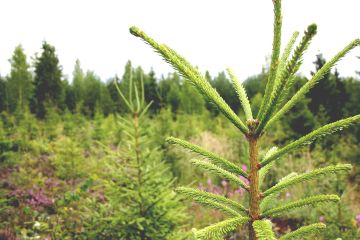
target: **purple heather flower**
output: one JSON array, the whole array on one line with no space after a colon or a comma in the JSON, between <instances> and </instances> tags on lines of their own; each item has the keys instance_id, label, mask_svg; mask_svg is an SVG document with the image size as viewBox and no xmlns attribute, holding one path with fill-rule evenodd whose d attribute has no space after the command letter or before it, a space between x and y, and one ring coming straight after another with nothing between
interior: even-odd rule
<instances>
[{"instance_id":1,"label":"purple heather flower","mask_svg":"<svg viewBox=\"0 0 360 240\"><path fill-rule=\"evenodd\" d=\"M239 177L247 186L249 183L248 179L244 178L246 177L240 176Z\"/></svg>"},{"instance_id":2,"label":"purple heather flower","mask_svg":"<svg viewBox=\"0 0 360 240\"><path fill-rule=\"evenodd\" d=\"M358 227L360 227L360 213L356 215L355 219L357 223Z\"/></svg>"},{"instance_id":3,"label":"purple heather flower","mask_svg":"<svg viewBox=\"0 0 360 240\"><path fill-rule=\"evenodd\" d=\"M243 171L247 171L247 166L244 164L242 164L242 169Z\"/></svg>"},{"instance_id":4,"label":"purple heather flower","mask_svg":"<svg viewBox=\"0 0 360 240\"><path fill-rule=\"evenodd\" d=\"M245 189L241 188L239 188L235 190L234 193L239 194L241 196L243 196L245 192Z\"/></svg>"},{"instance_id":5,"label":"purple heather flower","mask_svg":"<svg viewBox=\"0 0 360 240\"><path fill-rule=\"evenodd\" d=\"M216 186L214 186L211 192L215 194L219 194L218 195L222 193L220 192L222 192L220 188Z\"/></svg>"},{"instance_id":6,"label":"purple heather flower","mask_svg":"<svg viewBox=\"0 0 360 240\"><path fill-rule=\"evenodd\" d=\"M222 179L221 184L224 188L227 188L228 184L229 183L225 180L223 180Z\"/></svg>"},{"instance_id":7,"label":"purple heather flower","mask_svg":"<svg viewBox=\"0 0 360 240\"><path fill-rule=\"evenodd\" d=\"M28 189L30 190L24 189L17 189L13 191L9 194L9 195L20 199L33 207L46 207L52 205L54 202L54 200L48 197L42 188L38 190L36 189Z\"/></svg>"}]
</instances>

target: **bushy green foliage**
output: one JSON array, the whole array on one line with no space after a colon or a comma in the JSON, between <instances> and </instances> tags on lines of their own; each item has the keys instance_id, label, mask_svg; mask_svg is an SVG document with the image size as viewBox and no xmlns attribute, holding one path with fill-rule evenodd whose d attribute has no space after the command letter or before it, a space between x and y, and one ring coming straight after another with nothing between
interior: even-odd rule
<instances>
[{"instance_id":1,"label":"bushy green foliage","mask_svg":"<svg viewBox=\"0 0 360 240\"><path fill-rule=\"evenodd\" d=\"M259 173L262 179L274 162L284 155L303 146L311 143L315 140L325 135L331 134L360 121L359 115L328 124L281 148L273 150L260 159L259 155L258 142L270 127L281 118L303 99L306 94L326 75L335 64L351 50L360 44L360 39L354 40L325 64L288 100L288 96L296 80L295 75L302 62L302 57L317 29L315 24L310 25L305 32L304 36L294 51L292 57L289 58L298 33L294 33L280 58L282 17L281 13L281 0L274 0L274 31L273 48L269 73L264 96L255 120L245 91L231 71L229 73L245 113L245 121L240 119L201 73L181 56L168 46L159 43L135 26L130 28L131 34L142 39L159 53L168 63L188 80L208 101L213 103L225 117L245 135L249 144L249 153L250 171L246 172L227 160L188 142L174 138L168 138L168 142L177 144L204 157L207 160L191 160L194 165L231 182L248 191L250 196L247 208L232 201L205 192L183 188L178 188L179 192L188 196L203 205L223 212L231 218L215 224L195 232L195 238L200 239L220 239L227 234L233 231L240 225L249 224L249 239L276 239L271 227L271 222L263 219L277 216L305 206L314 206L329 202L339 202L340 198L336 195L315 195L265 210L261 205L269 196L274 195L297 183L314 179L321 175L350 170L351 165L340 165L314 170L312 172L299 175L292 174L280 180L278 184L262 192L259 180ZM293 232L283 236L279 239L289 239L315 233L320 229L324 229L325 225L321 223L300 228Z\"/></svg>"},{"instance_id":2,"label":"bushy green foliage","mask_svg":"<svg viewBox=\"0 0 360 240\"><path fill-rule=\"evenodd\" d=\"M127 98L117 86L119 94L128 108L129 114L124 117L118 116L118 124L122 135L121 140L118 145L119 149L118 153L113 153L107 163L108 179L106 182L105 195L107 202L106 207L102 211L105 216L105 221L100 218L96 220L97 224L93 226L100 232L96 239L179 239L183 234L179 231L178 227L184 223L185 217L184 210L172 189L175 180L172 175L167 165L163 160L162 152L153 146L151 138L151 126L148 125L147 112L151 104L146 104L144 95L143 82L134 82L130 79Z\"/></svg>"},{"instance_id":3,"label":"bushy green foliage","mask_svg":"<svg viewBox=\"0 0 360 240\"><path fill-rule=\"evenodd\" d=\"M82 178L87 170L87 165L80 148L78 143L74 141L67 137L57 140L54 153L54 156L52 160L56 170L55 175L61 179L66 180L70 183L74 184L76 179Z\"/></svg>"},{"instance_id":4,"label":"bushy green foliage","mask_svg":"<svg viewBox=\"0 0 360 240\"><path fill-rule=\"evenodd\" d=\"M1 116L0 149L2 156L0 164L0 185L2 197L0 219L3 229L15 233L23 238L36 236L57 238L84 239L105 238L113 233L106 217L113 216L107 196L110 192L112 186L105 183L114 181L113 176L123 179L123 169L116 164L121 164L121 153L118 149L123 149L127 138L122 128L118 124L119 118L112 115L106 116L97 113L94 120L79 113L70 113L60 116L54 110L52 120L39 120L29 112L15 115L3 112ZM177 177L175 185L198 181L203 190L199 194L207 193L214 194L217 199L225 199L234 201L238 205L247 199L247 195L230 183L224 188L222 178L208 178L212 175L192 167L190 161L182 160L192 157L200 158L197 153L184 152L174 147L167 148L163 140L165 136L175 135L213 152L237 166L248 163L248 156L246 139L236 132L228 121L220 115L215 117L205 110L202 115L175 114L169 109L146 119L144 123L149 132L150 148L159 146L157 155L166 162L167 170ZM349 185L337 187L337 177L340 172L330 179L326 176L297 184L275 196L286 203L298 198L303 198L330 189L333 193L342 194L342 220L338 221L337 210L320 208L304 209L300 212L290 213L274 219L289 222L289 228L281 227L279 232L285 234L288 228L296 229L305 224L309 224L319 220L319 216L324 216L328 230L318 235L318 239L328 239L327 236L340 236L344 239L356 239L358 229L354 223L357 207L356 203L350 208L351 198L357 191L353 182L345 182L340 177L341 185ZM348 134L342 137L333 150L324 151L321 145L317 143L313 150L308 152L309 147L300 152L290 152L282 162L282 168L277 166L270 168L262 185L264 190L276 185L278 179L290 172L303 173L304 169L323 168L330 164L336 166L340 159L351 162L357 167L357 143L355 138ZM188 230L192 228L202 228L216 221L224 221L222 213L211 209L208 204L203 210L196 202L190 206L180 201L182 207L188 206L188 212L193 216L181 230ZM49 207L41 208L29 204L28 200L35 196L54 201ZM275 132L264 136L266 147L277 136L282 136ZM69 156L74 153L77 161L73 170ZM72 178L60 178L59 172L72 174ZM235 235L243 237L245 229L241 227ZM266 206L266 210L277 206L275 202ZM357 175L353 170L350 181ZM12 192L17 189L18 195L12 196ZM32 190L31 196L26 189ZM276 230L280 224L276 221ZM339 188L346 189L341 191L335 190ZM186 191L193 190L187 186Z\"/></svg>"}]
</instances>

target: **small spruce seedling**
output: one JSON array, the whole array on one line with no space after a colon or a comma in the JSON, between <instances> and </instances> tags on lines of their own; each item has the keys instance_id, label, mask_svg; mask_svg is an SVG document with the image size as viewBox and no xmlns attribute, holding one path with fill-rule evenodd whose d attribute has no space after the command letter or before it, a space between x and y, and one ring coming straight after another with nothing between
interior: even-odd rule
<instances>
[{"instance_id":1,"label":"small spruce seedling","mask_svg":"<svg viewBox=\"0 0 360 240\"><path fill-rule=\"evenodd\" d=\"M154 146L148 122L148 112L151 102L146 104L145 97L144 85L142 77L136 81L132 79L132 73L130 73L127 96L115 82L115 86L128 111L128 115L124 117L117 116L119 120L119 125L123 134L121 144L119 155L121 160L116 163L118 167L110 183L109 200L111 216L106 217L108 226L104 227L112 231L103 231L111 234L105 239L125 239L138 240L161 239L179 239L183 234L178 228L187 218L183 211L184 209L174 192L172 186L175 180L172 175L162 157L161 151Z\"/></svg>"},{"instance_id":2,"label":"small spruce seedling","mask_svg":"<svg viewBox=\"0 0 360 240\"><path fill-rule=\"evenodd\" d=\"M245 114L246 122L240 119L200 72L175 51L166 45L157 42L136 27L131 27L129 32L143 40L153 48L173 67L195 86L198 91L203 94L206 99L216 105L225 117L230 121L245 135L249 145L249 171L245 171L239 166L217 155L189 142L172 137L167 138L168 143L177 145L196 153L207 160L192 160L193 165L233 182L246 190L249 195L248 209L242 204L222 196L186 187L179 187L176 191L207 207L219 210L229 216L229 218L200 230L194 230L196 239L221 239L227 234L237 229L241 225L246 223L249 227L249 240L269 240L276 239L269 218L288 213L293 210L306 206L313 206L327 202L337 202L341 199L335 195L316 195L271 208L268 207L271 202L275 201L279 193L296 184L318 178L323 175L333 174L351 170L351 164L341 164L325 167L301 174L291 174L283 178L275 185L261 192L261 185L265 176L276 161L280 161L281 157L325 135L333 133L360 121L360 115L358 115L325 125L287 145L279 148L273 147L261 159L258 154L259 150L258 141L271 126L282 117L309 92L312 87L321 80L324 75L329 72L334 65L351 50L360 44L360 38L352 41L329 61L291 97L289 96L296 80L295 75L302 63L303 55L317 31L317 27L314 23L308 27L298 45L294 48L295 43L299 33L295 31L280 56L282 19L281 10L281 0L273 0L274 10L274 29L273 46L269 74L263 99L260 110L254 119L245 89L229 68L228 72ZM297 239L306 235L315 233L325 228L324 223L317 223L302 227L281 237L280 240L291 239ZM246 178L249 183L247 184L241 180L239 176Z\"/></svg>"}]
</instances>

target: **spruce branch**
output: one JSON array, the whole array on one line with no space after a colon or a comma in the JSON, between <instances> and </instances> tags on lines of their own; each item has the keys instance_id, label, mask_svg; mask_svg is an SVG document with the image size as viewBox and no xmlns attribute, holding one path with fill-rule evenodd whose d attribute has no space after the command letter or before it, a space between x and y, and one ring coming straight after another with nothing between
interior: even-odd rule
<instances>
[{"instance_id":1,"label":"spruce branch","mask_svg":"<svg viewBox=\"0 0 360 240\"><path fill-rule=\"evenodd\" d=\"M248 132L248 128L233 111L220 95L218 93L202 75L200 72L189 63L181 56L172 49L163 44L158 43L139 29L134 26L130 28L130 33L137 37L141 38L143 40L156 50L164 59L167 62L194 85L200 93L201 93L208 99L215 104L224 115L240 130L245 134L249 133Z\"/></svg>"},{"instance_id":2,"label":"spruce branch","mask_svg":"<svg viewBox=\"0 0 360 240\"><path fill-rule=\"evenodd\" d=\"M272 229L272 224L270 220L256 220L252 224L256 234L256 236L258 239L259 240L276 240L275 235Z\"/></svg>"},{"instance_id":3,"label":"spruce branch","mask_svg":"<svg viewBox=\"0 0 360 240\"><path fill-rule=\"evenodd\" d=\"M203 206L209 208L220 211L221 212L229 216L230 217L237 217L241 216L241 214L233 209L226 206L217 202L207 199L199 199L195 202L197 202Z\"/></svg>"},{"instance_id":4,"label":"spruce branch","mask_svg":"<svg viewBox=\"0 0 360 240\"><path fill-rule=\"evenodd\" d=\"M202 148L201 147L186 141L173 137L167 137L166 141L171 144L175 144L187 149L202 156L206 158L212 163L217 166L226 170L234 174L243 176L243 177L247 178L247 173L244 171L239 167L233 163L217 155Z\"/></svg>"},{"instance_id":5,"label":"spruce branch","mask_svg":"<svg viewBox=\"0 0 360 240\"><path fill-rule=\"evenodd\" d=\"M327 202L332 202L336 203L340 201L340 198L336 195L317 195L310 197L306 198L292 202L283 205L279 207L273 208L269 210L263 212L262 217L277 216L288 212L295 209L307 206L315 206L315 205Z\"/></svg>"},{"instance_id":6,"label":"spruce branch","mask_svg":"<svg viewBox=\"0 0 360 240\"><path fill-rule=\"evenodd\" d=\"M261 212L263 212L267 210L271 207L272 203L276 202L277 200L278 195L277 194L273 194L268 196L263 199L262 200L260 204L260 208Z\"/></svg>"},{"instance_id":7,"label":"spruce branch","mask_svg":"<svg viewBox=\"0 0 360 240\"><path fill-rule=\"evenodd\" d=\"M114 80L114 84L118 93L123 101L124 101L126 105L130 111L133 111L133 107L131 103L129 102L120 89L117 82L115 81ZM132 85L131 83L130 85Z\"/></svg>"},{"instance_id":8,"label":"spruce branch","mask_svg":"<svg viewBox=\"0 0 360 240\"><path fill-rule=\"evenodd\" d=\"M246 119L248 120L253 118L252 112L249 100L245 89L236 76L233 71L229 68L227 68L227 72L233 84L233 86L237 94L241 104L244 110Z\"/></svg>"},{"instance_id":9,"label":"spruce branch","mask_svg":"<svg viewBox=\"0 0 360 240\"><path fill-rule=\"evenodd\" d=\"M261 186L267 173L269 172L272 167L274 163L275 162L271 162L271 163L265 166L259 170L259 185ZM272 147L265 155L264 158L268 158L277 151L277 147L276 146Z\"/></svg>"},{"instance_id":10,"label":"spruce branch","mask_svg":"<svg viewBox=\"0 0 360 240\"><path fill-rule=\"evenodd\" d=\"M295 149L309 144L315 140L316 139L335 132L342 130L347 127L360 121L360 114L355 116L344 119L325 125L293 142L278 150L273 154L269 157L265 158L261 161L261 166L264 166L277 159L283 155Z\"/></svg>"},{"instance_id":11,"label":"spruce branch","mask_svg":"<svg viewBox=\"0 0 360 240\"><path fill-rule=\"evenodd\" d=\"M144 101L140 100L138 88L135 82L134 84L134 88L135 96L136 104L137 108L136 109L137 113L139 113L142 106L141 103Z\"/></svg>"},{"instance_id":12,"label":"spruce branch","mask_svg":"<svg viewBox=\"0 0 360 240\"><path fill-rule=\"evenodd\" d=\"M299 44L296 48L291 59L287 64L286 68L287 70L287 75L289 79L286 82L282 92L280 94L279 100L277 106L277 108L282 105L282 104L288 96L292 88L295 83L295 74L301 65L302 64L303 56L305 52L310 44L313 37L316 35L317 31L317 26L316 24L312 24L307 27L307 28L302 39Z\"/></svg>"},{"instance_id":13,"label":"spruce branch","mask_svg":"<svg viewBox=\"0 0 360 240\"><path fill-rule=\"evenodd\" d=\"M264 109L270 98L271 93L273 88L277 70L279 62L280 51L281 45L281 31L282 25L281 4L281 0L273 0L274 10L274 26L273 30L274 34L273 39L273 45L271 57L271 61L268 80L266 86L264 97L262 102L260 108L259 112L257 116L257 119L262 119L262 116Z\"/></svg>"},{"instance_id":14,"label":"spruce branch","mask_svg":"<svg viewBox=\"0 0 360 240\"><path fill-rule=\"evenodd\" d=\"M292 48L299 34L299 32L294 32L283 53L279 63L271 95L269 99L269 102L267 102L264 108L264 112L259 120L259 124L257 128L257 132L259 135L263 128L275 109L278 99L278 98L284 87L286 82L290 76L291 72L287 71L286 63L290 54L292 50Z\"/></svg>"},{"instance_id":15,"label":"spruce branch","mask_svg":"<svg viewBox=\"0 0 360 240\"><path fill-rule=\"evenodd\" d=\"M280 240L284 240L299 239L304 237L307 235L309 235L317 233L325 229L326 227L326 225L322 223L315 223L317 224L313 224L306 226L304 226L298 229L283 236L278 239Z\"/></svg>"},{"instance_id":16,"label":"spruce branch","mask_svg":"<svg viewBox=\"0 0 360 240\"><path fill-rule=\"evenodd\" d=\"M209 162L202 160L197 160L195 159L190 162L196 166L203 168L203 169L213 173L220 177L224 178L235 183L236 183L248 191L249 190L249 186L244 183L238 176L215 165Z\"/></svg>"},{"instance_id":17,"label":"spruce branch","mask_svg":"<svg viewBox=\"0 0 360 240\"><path fill-rule=\"evenodd\" d=\"M281 182L270 188L263 193L265 197L270 195L271 194L275 194L281 192L285 189L295 184L314 179L323 176L321 175L334 174L343 171L350 171L353 167L349 164L337 164L339 165L324 167L325 168L316 169L308 173L301 174Z\"/></svg>"},{"instance_id":18,"label":"spruce branch","mask_svg":"<svg viewBox=\"0 0 360 240\"><path fill-rule=\"evenodd\" d=\"M329 72L334 65L350 51L354 48L360 45L360 39L356 39L350 43L342 50L337 54L329 61L318 71L316 73L304 86L300 88L300 90L296 92L296 93L268 122L267 125L271 126L270 125L276 121L286 113L298 102L302 99L305 95L316 83L322 79L325 74ZM266 128L269 126L264 126Z\"/></svg>"},{"instance_id":19,"label":"spruce branch","mask_svg":"<svg viewBox=\"0 0 360 240\"><path fill-rule=\"evenodd\" d=\"M288 181L288 180L293 178L299 175L297 174L299 173L293 172L291 172L291 173L287 175L279 180L279 183L286 181Z\"/></svg>"},{"instance_id":20,"label":"spruce branch","mask_svg":"<svg viewBox=\"0 0 360 240\"><path fill-rule=\"evenodd\" d=\"M196 239L213 240L219 240L223 239L223 236L235 230L239 225L246 224L249 220L249 218L245 217L236 217L234 218L228 219L218 223L209 226L203 229L199 230L194 230L195 235Z\"/></svg>"},{"instance_id":21,"label":"spruce branch","mask_svg":"<svg viewBox=\"0 0 360 240\"><path fill-rule=\"evenodd\" d=\"M284 51L282 54L278 68L274 84L274 88L272 92L272 94L275 93L275 87L280 84L283 79L287 79L287 78L283 76L290 67L288 61L288 59L290 55L296 40L298 39L299 33L298 31L295 31L292 35L284 50Z\"/></svg>"},{"instance_id":22,"label":"spruce branch","mask_svg":"<svg viewBox=\"0 0 360 240\"><path fill-rule=\"evenodd\" d=\"M134 85L133 79L133 75L131 70L129 73L129 79L128 92L129 100L132 105L133 105L133 83Z\"/></svg>"},{"instance_id":23,"label":"spruce branch","mask_svg":"<svg viewBox=\"0 0 360 240\"><path fill-rule=\"evenodd\" d=\"M217 206L220 206L226 210L224 211L232 212L236 212L235 216L236 216L240 215L240 213L247 213L248 210L245 207L238 203L234 201L223 196L207 192L185 187L179 187L174 190L178 193L182 194L191 199L192 199L200 204L207 206L209 206L208 203L211 202L218 204ZM229 208L232 211L228 211Z\"/></svg>"},{"instance_id":24,"label":"spruce branch","mask_svg":"<svg viewBox=\"0 0 360 240\"><path fill-rule=\"evenodd\" d=\"M278 193L271 194L263 198L260 204L260 208L262 212L263 211L267 210L269 206L270 206L272 202L276 202L276 198L277 198L280 192L276 192ZM278 184L283 183L281 182L288 181L290 179L295 177L299 175L295 172L293 172L280 179ZM269 164L269 165L273 164L273 162ZM267 164L266 168L268 166Z\"/></svg>"},{"instance_id":25,"label":"spruce branch","mask_svg":"<svg viewBox=\"0 0 360 240\"><path fill-rule=\"evenodd\" d=\"M153 102L154 101L150 101L143 109L141 112L140 116L139 114L139 119L143 118L149 109Z\"/></svg>"}]
</instances>

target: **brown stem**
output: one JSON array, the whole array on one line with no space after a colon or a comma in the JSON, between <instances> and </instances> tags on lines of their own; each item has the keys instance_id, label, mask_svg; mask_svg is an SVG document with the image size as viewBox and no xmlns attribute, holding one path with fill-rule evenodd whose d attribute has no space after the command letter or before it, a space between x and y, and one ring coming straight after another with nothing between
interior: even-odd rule
<instances>
[{"instance_id":1,"label":"brown stem","mask_svg":"<svg viewBox=\"0 0 360 240\"><path fill-rule=\"evenodd\" d=\"M250 167L249 181L250 183L250 192L249 190L250 196L250 207L249 216L251 220L250 219L249 228L249 239L252 240L257 240L252 224L254 221L260 219L260 198L259 179L258 170L259 172L258 150L257 141L258 143L258 137L255 135L249 135L248 138L249 145Z\"/></svg>"},{"instance_id":2,"label":"brown stem","mask_svg":"<svg viewBox=\"0 0 360 240\"><path fill-rule=\"evenodd\" d=\"M140 142L139 125L139 121L138 114L136 111L133 115L134 131L135 131L134 142L135 151L136 163L138 167L138 173L137 178L138 176L138 181L141 187L142 179L142 174L140 166L141 166L140 147Z\"/></svg>"},{"instance_id":3,"label":"brown stem","mask_svg":"<svg viewBox=\"0 0 360 240\"><path fill-rule=\"evenodd\" d=\"M140 216L145 217L146 214L143 203L142 188L143 181L142 179L141 158L140 143L139 122L139 117L137 112L133 112L133 120L135 135L134 139L135 155L137 167L137 169L138 195L140 200L139 203L139 212ZM145 233L145 229L144 229L140 231L140 238L141 240L145 240L146 238Z\"/></svg>"}]
</instances>

